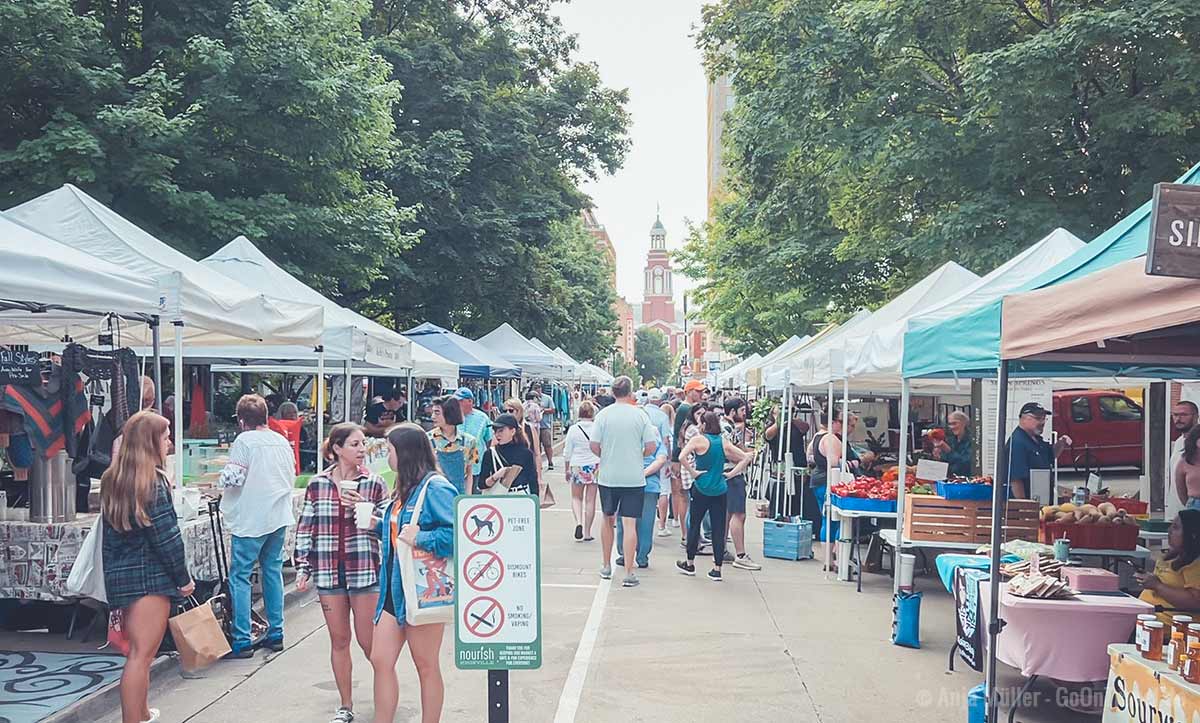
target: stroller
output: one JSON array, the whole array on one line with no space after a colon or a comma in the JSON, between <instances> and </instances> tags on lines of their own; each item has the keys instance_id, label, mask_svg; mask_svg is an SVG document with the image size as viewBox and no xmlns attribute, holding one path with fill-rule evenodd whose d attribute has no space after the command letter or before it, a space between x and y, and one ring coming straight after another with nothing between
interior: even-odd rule
<instances>
[{"instance_id":1,"label":"stroller","mask_svg":"<svg viewBox=\"0 0 1200 723\"><path fill-rule=\"evenodd\" d=\"M208 510L218 574L218 579L214 585L209 598L215 615L220 623L226 638L232 646L233 640L233 614L229 588L229 569L224 542L223 525L220 513L220 498L208 498ZM257 647L265 637L269 625L261 614L251 609L251 647Z\"/></svg>"}]
</instances>

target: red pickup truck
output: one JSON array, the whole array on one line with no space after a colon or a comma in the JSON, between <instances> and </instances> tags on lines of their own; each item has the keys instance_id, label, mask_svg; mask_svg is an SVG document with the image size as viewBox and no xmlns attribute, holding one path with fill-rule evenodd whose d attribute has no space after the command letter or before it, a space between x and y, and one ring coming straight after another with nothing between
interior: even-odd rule
<instances>
[{"instance_id":1,"label":"red pickup truck","mask_svg":"<svg viewBox=\"0 0 1200 723\"><path fill-rule=\"evenodd\" d=\"M1135 467L1141 469L1144 457L1144 414L1141 405L1120 392L1100 390L1080 389L1053 392L1053 429L1057 434L1070 436L1073 445L1061 451L1058 460L1060 468L1084 471L1110 467Z\"/></svg>"}]
</instances>

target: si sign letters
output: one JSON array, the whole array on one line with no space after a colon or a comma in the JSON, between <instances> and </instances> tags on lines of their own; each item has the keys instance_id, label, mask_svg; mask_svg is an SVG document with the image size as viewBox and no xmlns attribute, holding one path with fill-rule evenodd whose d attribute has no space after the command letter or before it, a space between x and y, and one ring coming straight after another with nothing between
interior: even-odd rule
<instances>
[{"instance_id":1,"label":"si sign letters","mask_svg":"<svg viewBox=\"0 0 1200 723\"><path fill-rule=\"evenodd\" d=\"M1146 270L1147 275L1200 279L1200 186L1160 183L1155 186L1154 192Z\"/></svg>"}]
</instances>

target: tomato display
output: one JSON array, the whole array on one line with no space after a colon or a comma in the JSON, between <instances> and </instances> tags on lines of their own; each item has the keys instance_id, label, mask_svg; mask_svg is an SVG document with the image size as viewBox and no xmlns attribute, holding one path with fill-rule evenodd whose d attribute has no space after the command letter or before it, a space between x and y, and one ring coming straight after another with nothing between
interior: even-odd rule
<instances>
[{"instance_id":1,"label":"tomato display","mask_svg":"<svg viewBox=\"0 0 1200 723\"><path fill-rule=\"evenodd\" d=\"M855 478L854 482L834 484L831 488L832 494L845 498L854 498L884 500L896 500L898 495L898 487L895 480L886 481L869 477L861 476ZM914 477L910 476L906 480L906 490L911 491L917 483Z\"/></svg>"}]
</instances>

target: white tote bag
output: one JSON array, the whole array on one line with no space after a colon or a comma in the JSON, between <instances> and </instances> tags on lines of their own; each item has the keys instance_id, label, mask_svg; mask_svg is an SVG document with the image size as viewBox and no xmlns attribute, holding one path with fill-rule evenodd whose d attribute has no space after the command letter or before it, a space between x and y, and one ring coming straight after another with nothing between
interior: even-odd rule
<instances>
[{"instance_id":1,"label":"white tote bag","mask_svg":"<svg viewBox=\"0 0 1200 723\"><path fill-rule=\"evenodd\" d=\"M73 596L90 598L107 604L106 590L103 571L102 535L103 531L103 514L97 516L89 533L82 543L66 583L66 591Z\"/></svg>"},{"instance_id":2,"label":"white tote bag","mask_svg":"<svg viewBox=\"0 0 1200 723\"><path fill-rule=\"evenodd\" d=\"M506 495L510 493L509 488L502 479L490 487L482 489L481 494L486 495ZM507 466L494 447L489 447L488 452L492 455L493 469L498 472Z\"/></svg>"},{"instance_id":3,"label":"white tote bag","mask_svg":"<svg viewBox=\"0 0 1200 723\"><path fill-rule=\"evenodd\" d=\"M401 542L397 547L406 611L406 622L411 625L442 624L453 622L455 601L453 558L440 558L425 550ZM427 489L435 477L431 474L420 487L410 524L419 524Z\"/></svg>"}]
</instances>

